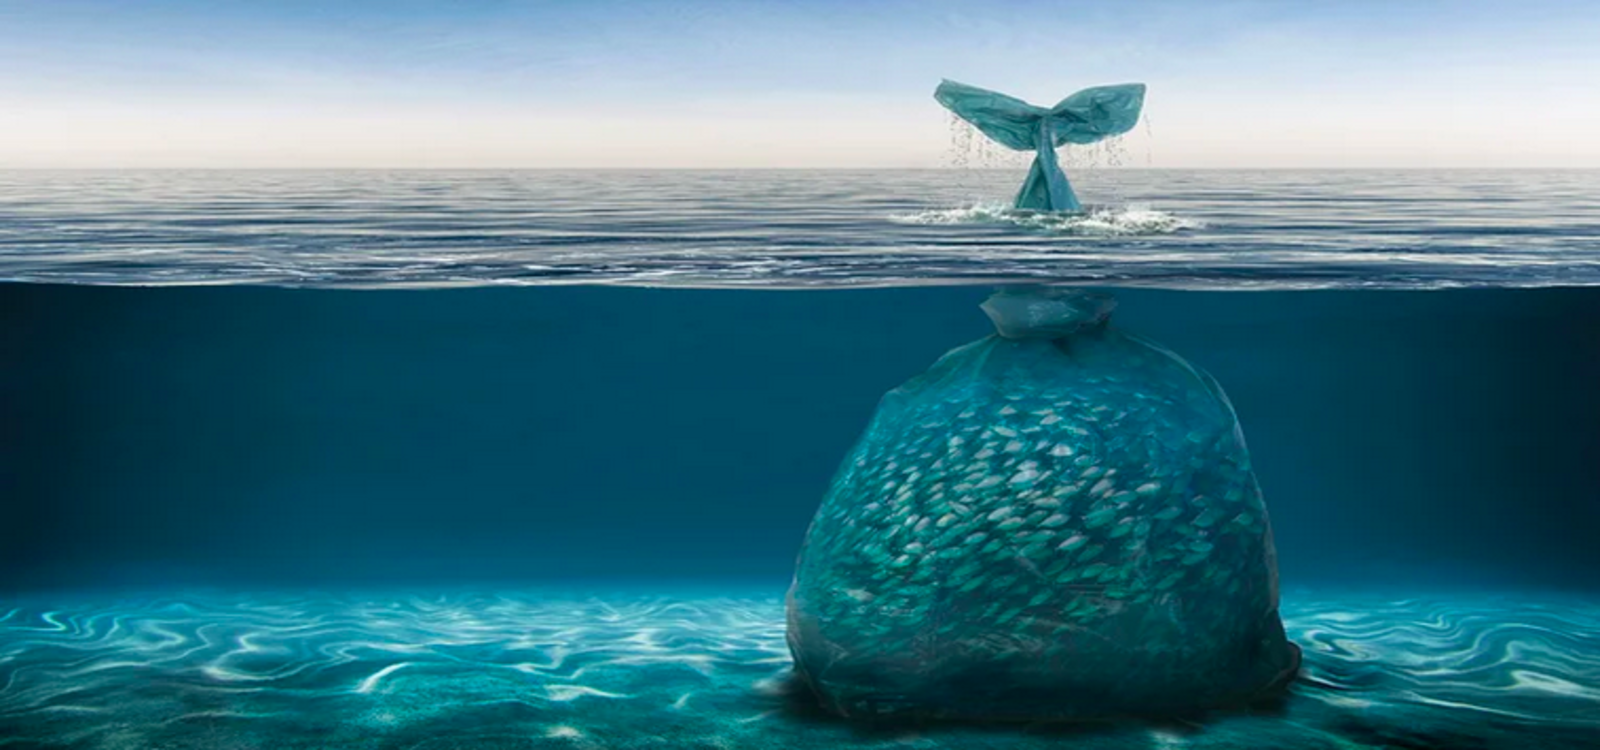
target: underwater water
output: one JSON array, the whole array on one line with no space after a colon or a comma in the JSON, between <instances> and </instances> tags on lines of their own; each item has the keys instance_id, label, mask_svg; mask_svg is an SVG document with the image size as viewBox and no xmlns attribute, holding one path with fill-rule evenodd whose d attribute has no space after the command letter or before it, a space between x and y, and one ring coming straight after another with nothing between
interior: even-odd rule
<instances>
[{"instance_id":1,"label":"underwater water","mask_svg":"<svg viewBox=\"0 0 1600 750\"><path fill-rule=\"evenodd\" d=\"M1169 172L1134 170L1072 174L1092 213L1070 218L1005 209L1016 173L0 172L0 291L0 748L631 747L1583 748L1600 739L1600 287L1600 172ZM1025 280L1086 284L1117 297L1116 325L1159 342L1216 377L1237 411L1276 540L1285 630L1305 660L1285 699L1247 711L1124 722L859 724L826 716L792 679L782 602L802 539L834 475L886 392L993 328L978 307L996 283Z\"/></svg>"}]
</instances>

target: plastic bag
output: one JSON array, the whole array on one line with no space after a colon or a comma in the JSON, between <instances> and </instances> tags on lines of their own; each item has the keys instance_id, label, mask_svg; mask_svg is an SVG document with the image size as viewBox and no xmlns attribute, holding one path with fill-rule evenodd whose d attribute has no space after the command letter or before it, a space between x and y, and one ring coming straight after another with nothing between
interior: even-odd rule
<instances>
[{"instance_id":1,"label":"plastic bag","mask_svg":"<svg viewBox=\"0 0 1600 750\"><path fill-rule=\"evenodd\" d=\"M1054 149L1068 143L1087 144L1127 132L1137 123L1142 107L1145 91L1144 84L1124 84L1087 88L1070 95L1049 110L1003 94L945 79L935 90L935 99L990 138L1011 150L1036 151L1036 157L1015 200L1015 208L1056 211L1079 211L1081 205L1061 169Z\"/></svg>"},{"instance_id":2,"label":"plastic bag","mask_svg":"<svg viewBox=\"0 0 1600 750\"><path fill-rule=\"evenodd\" d=\"M1299 667L1299 650L1287 641L1279 618L1275 552L1265 509L1233 408L1215 380L1168 350L1107 325L1112 299L1089 292L1056 290L998 293L983 304L1000 332L947 353L927 371L884 396L869 427L843 463L806 536L788 598L788 642L799 674L829 711L848 716L905 715L981 719L1052 719L1181 714L1246 703L1281 691Z\"/></svg>"}]
</instances>

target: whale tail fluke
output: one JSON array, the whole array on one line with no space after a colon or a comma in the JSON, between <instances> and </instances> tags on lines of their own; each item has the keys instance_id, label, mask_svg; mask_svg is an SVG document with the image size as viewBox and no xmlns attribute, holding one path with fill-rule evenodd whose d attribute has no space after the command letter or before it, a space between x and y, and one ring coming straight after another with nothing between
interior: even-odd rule
<instances>
[{"instance_id":1,"label":"whale tail fluke","mask_svg":"<svg viewBox=\"0 0 1600 750\"><path fill-rule=\"evenodd\" d=\"M1020 151L1034 150L1039 119L1050 111L1006 95L946 79L936 88L934 96L937 101L959 117L975 127L986 136L1008 148Z\"/></svg>"},{"instance_id":2,"label":"whale tail fluke","mask_svg":"<svg viewBox=\"0 0 1600 750\"><path fill-rule=\"evenodd\" d=\"M933 93L937 101L991 139L1010 149L1036 152L1036 157L1015 202L1016 209L1075 211L1081 207L1057 161L1054 149L1065 144L1087 144L1130 131L1139 119L1145 93L1145 84L1136 83L1091 87L1074 93L1048 109L996 92L945 79Z\"/></svg>"},{"instance_id":3,"label":"whale tail fluke","mask_svg":"<svg viewBox=\"0 0 1600 750\"><path fill-rule=\"evenodd\" d=\"M1065 98L1050 110L1056 137L1054 145L1059 146L1066 143L1085 144L1126 133L1136 125L1141 113L1146 89L1143 83L1132 83L1092 87L1081 90Z\"/></svg>"}]
</instances>

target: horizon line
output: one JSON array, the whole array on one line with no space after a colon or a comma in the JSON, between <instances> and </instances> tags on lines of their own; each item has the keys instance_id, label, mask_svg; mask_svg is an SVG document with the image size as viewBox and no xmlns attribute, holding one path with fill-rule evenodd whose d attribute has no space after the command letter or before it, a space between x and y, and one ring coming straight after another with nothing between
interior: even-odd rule
<instances>
[{"instance_id":1,"label":"horizon line","mask_svg":"<svg viewBox=\"0 0 1600 750\"><path fill-rule=\"evenodd\" d=\"M734 166L710 167L559 166L226 166L9 166L0 164L0 172L178 172L211 171L256 172L383 171L448 172L749 172L1007 172L1026 171L1026 165L1015 167L910 167L902 166L882 167L862 166L850 167ZM1179 167L1131 166L1075 167L1073 173L1093 172L1266 171L1312 171L1327 172L1350 171L1554 171L1571 172L1600 171L1600 166L1240 166L1234 167L1200 166Z\"/></svg>"}]
</instances>

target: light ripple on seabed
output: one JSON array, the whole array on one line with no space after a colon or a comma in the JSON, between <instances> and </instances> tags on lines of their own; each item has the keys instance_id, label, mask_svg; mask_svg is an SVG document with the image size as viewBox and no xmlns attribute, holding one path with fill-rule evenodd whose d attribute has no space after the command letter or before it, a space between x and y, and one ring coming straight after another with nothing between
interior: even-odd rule
<instances>
[{"instance_id":1,"label":"light ripple on seabed","mask_svg":"<svg viewBox=\"0 0 1600 750\"><path fill-rule=\"evenodd\" d=\"M431 597L210 594L115 600L38 599L0 604L0 747L173 748L446 747L1042 747L1139 748L1304 747L1491 748L1586 747L1600 742L1600 605L1572 597L1437 596L1400 600L1370 596L1291 596L1283 608L1290 636L1305 649L1306 666L1291 698L1278 710L1161 725L862 728L816 715L790 686L782 604L778 595L745 598L451 594Z\"/></svg>"}]
</instances>

